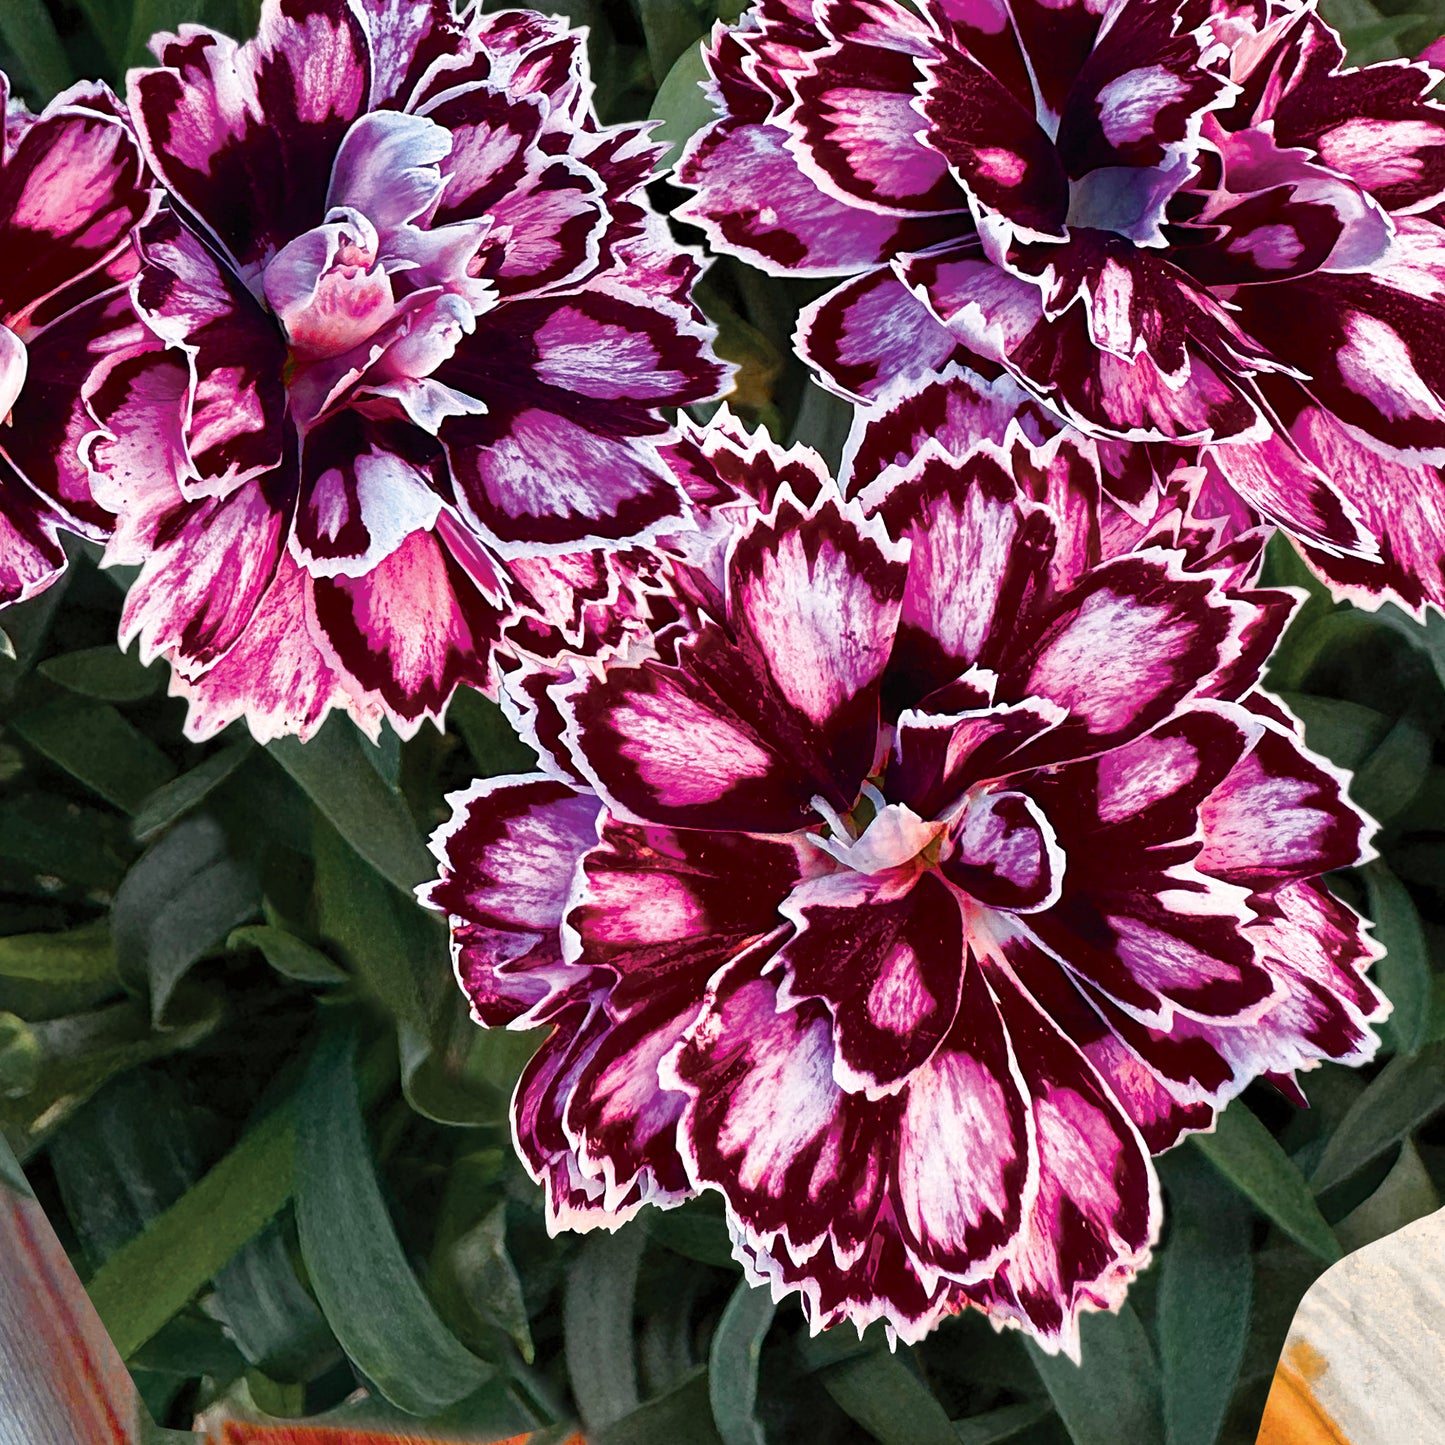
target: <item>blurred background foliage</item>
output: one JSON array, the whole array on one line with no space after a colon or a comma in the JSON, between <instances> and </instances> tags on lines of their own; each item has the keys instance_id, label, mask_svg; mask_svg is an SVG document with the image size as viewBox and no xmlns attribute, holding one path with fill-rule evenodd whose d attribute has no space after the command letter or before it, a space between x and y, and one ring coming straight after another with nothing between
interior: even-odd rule
<instances>
[{"instance_id":1,"label":"blurred background foliage","mask_svg":"<svg viewBox=\"0 0 1445 1445\"><path fill-rule=\"evenodd\" d=\"M1272 663L1269 682L1304 720L1311 745L1355 772L1354 796L1381 821L1380 859L1331 881L1374 921L1388 951L1376 974L1396 1006L1378 1063L1358 1072L1327 1066L1306 1076L1307 1112L1258 1085L1228 1110L1214 1136L1196 1138L1159 1161L1170 1209L1161 1248L1120 1315L1086 1319L1082 1371L971 1315L948 1322L919 1347L890 1352L880 1330L809 1336L795 1301L777 1308L743 1282L714 1196L665 1215L651 1210L615 1235L547 1237L538 1195L511 1150L506 1100L535 1038L472 1028L451 976L443 927L409 898L432 868L422 840L446 815L445 792L531 763L492 703L464 691L439 730L374 746L337 718L310 744L255 745L239 727L201 746L188 743L163 673L113 646L126 576L101 570L83 545L62 585L6 615L0 684L0 1176L29 1176L159 1424L185 1430L200 1410L235 1409L256 1418L408 1422L413 1433L486 1440L535 1429L542 1445L582 1421L596 1445L770 1445L880 1441L885 1445L1249 1445L1296 1301L1329 1262L1439 1207L1445 1184L1445 625L1332 604L1281 538L1269 556L1269 578L1310 594ZM255 26L259 0L0 0L0 60L17 93L36 106L80 76L123 82L152 31L200 20L242 36ZM707 120L698 42L716 19L735 20L742 0L574 0L550 7L587 26L604 119L656 118L675 144ZM795 316L818 288L716 261L698 292L739 372L734 405L780 438L809 440L836 461L848 411L808 383L788 344ZM1361 61L1415 53L1445 27L1414 0L1335 0L1325 7ZM668 210L680 193L659 180L653 199Z\"/></svg>"}]
</instances>

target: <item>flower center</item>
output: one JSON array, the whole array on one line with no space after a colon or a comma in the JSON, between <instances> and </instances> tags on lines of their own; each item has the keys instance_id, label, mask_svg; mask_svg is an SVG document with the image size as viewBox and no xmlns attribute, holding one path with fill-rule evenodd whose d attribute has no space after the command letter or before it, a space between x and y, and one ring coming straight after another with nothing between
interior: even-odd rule
<instances>
[{"instance_id":1,"label":"flower center","mask_svg":"<svg viewBox=\"0 0 1445 1445\"><path fill-rule=\"evenodd\" d=\"M6 326L0 324L0 423L9 424L11 420L11 412L22 391L28 372L28 354L24 341Z\"/></svg>"},{"instance_id":2,"label":"flower center","mask_svg":"<svg viewBox=\"0 0 1445 1445\"><path fill-rule=\"evenodd\" d=\"M904 803L888 803L874 785L865 783L859 800L850 814L840 817L819 797L812 805L830 822L831 837L812 837L813 843L848 868L863 874L877 874L916 862L920 868L936 864L948 822L924 820Z\"/></svg>"},{"instance_id":3,"label":"flower center","mask_svg":"<svg viewBox=\"0 0 1445 1445\"><path fill-rule=\"evenodd\" d=\"M1168 245L1160 227L1169 201L1190 176L1194 167L1188 159L1180 156L1171 165L1155 167L1100 167L1071 182L1067 226L1111 231L1132 240L1136 245L1159 247Z\"/></svg>"},{"instance_id":4,"label":"flower center","mask_svg":"<svg viewBox=\"0 0 1445 1445\"><path fill-rule=\"evenodd\" d=\"M264 295L285 331L293 358L298 365L339 356L370 338L396 311L391 279L378 260L379 241L376 229L365 215L349 206L337 206L328 211L325 222L286 245L267 265L262 282Z\"/></svg>"}]
</instances>

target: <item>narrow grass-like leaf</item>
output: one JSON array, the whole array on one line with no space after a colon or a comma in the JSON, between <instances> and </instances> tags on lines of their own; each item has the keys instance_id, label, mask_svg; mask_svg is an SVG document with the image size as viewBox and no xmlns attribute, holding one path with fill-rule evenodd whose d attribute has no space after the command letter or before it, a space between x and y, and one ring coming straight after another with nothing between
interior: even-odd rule
<instances>
[{"instance_id":1,"label":"narrow grass-like leaf","mask_svg":"<svg viewBox=\"0 0 1445 1445\"><path fill-rule=\"evenodd\" d=\"M612 1233L596 1232L586 1237L569 1273L563 1309L563 1326L567 1371L582 1420L589 1434L600 1431L637 1409L639 1402L633 1329L633 1307L639 1265L646 1235L634 1225Z\"/></svg>"},{"instance_id":2,"label":"narrow grass-like leaf","mask_svg":"<svg viewBox=\"0 0 1445 1445\"><path fill-rule=\"evenodd\" d=\"M1062 1355L1048 1355L1029 1340L1026 1348L1074 1445L1161 1445L1164 1439L1159 1369L1143 1326L1133 1308L1126 1302L1117 1313L1087 1313L1081 1319L1081 1367Z\"/></svg>"},{"instance_id":3,"label":"narrow grass-like leaf","mask_svg":"<svg viewBox=\"0 0 1445 1445\"><path fill-rule=\"evenodd\" d=\"M1330 1264L1338 1260L1343 1252L1313 1198L1309 1184L1281 1146L1243 1102L1236 1099L1220 1117L1214 1133L1190 1135L1193 1144L1262 1213L1313 1254Z\"/></svg>"},{"instance_id":4,"label":"narrow grass-like leaf","mask_svg":"<svg viewBox=\"0 0 1445 1445\"><path fill-rule=\"evenodd\" d=\"M1365 1167L1445 1107L1445 1043L1431 1044L1414 1057L1399 1057L1389 1062L1351 1107L1334 1132L1310 1178L1315 1192L1326 1191Z\"/></svg>"},{"instance_id":5,"label":"narrow grass-like leaf","mask_svg":"<svg viewBox=\"0 0 1445 1445\"><path fill-rule=\"evenodd\" d=\"M229 778L255 749L249 739L241 739L207 758L194 768L167 783L148 796L137 810L132 822L132 832L139 841L145 842L200 804L212 792Z\"/></svg>"},{"instance_id":6,"label":"narrow grass-like leaf","mask_svg":"<svg viewBox=\"0 0 1445 1445\"><path fill-rule=\"evenodd\" d=\"M303 1257L318 1302L345 1353L394 1406L417 1415L432 1415L479 1389L494 1373L493 1367L478 1359L448 1330L420 1285L396 1234L377 1179L362 1115L353 1063L356 1042L349 1029L337 1028L324 1032L305 1076L298 1112L296 1168L296 1216Z\"/></svg>"},{"instance_id":7,"label":"narrow grass-like leaf","mask_svg":"<svg viewBox=\"0 0 1445 1445\"><path fill-rule=\"evenodd\" d=\"M362 750L368 746L347 720L335 714L304 746L294 738L283 738L269 745L268 751L306 793L324 817L363 859L404 893L431 876L434 866L402 797L388 787Z\"/></svg>"},{"instance_id":8,"label":"narrow grass-like leaf","mask_svg":"<svg viewBox=\"0 0 1445 1445\"><path fill-rule=\"evenodd\" d=\"M1428 949L1418 911L1407 889L1381 859L1375 859L1362 870L1367 888L1374 935L1387 952L1373 967L1373 977L1394 1006L1385 1025L1399 1053L1414 1054L1423 1045L1429 1018L1432 979Z\"/></svg>"},{"instance_id":9,"label":"narrow grass-like leaf","mask_svg":"<svg viewBox=\"0 0 1445 1445\"><path fill-rule=\"evenodd\" d=\"M99 983L116 978L116 960L109 929L103 925L87 925L67 932L9 936L0 939L0 976L49 983Z\"/></svg>"},{"instance_id":10,"label":"narrow grass-like leaf","mask_svg":"<svg viewBox=\"0 0 1445 1445\"><path fill-rule=\"evenodd\" d=\"M1051 1405L1040 1401L1005 1406L953 1422L960 1445L1003 1445L1018 1439L1053 1413Z\"/></svg>"},{"instance_id":11,"label":"narrow grass-like leaf","mask_svg":"<svg viewBox=\"0 0 1445 1445\"><path fill-rule=\"evenodd\" d=\"M159 662L145 668L137 657L111 645L58 655L39 663L37 670L40 674L80 695L110 702L129 702L150 696L158 690L165 678L165 669Z\"/></svg>"},{"instance_id":12,"label":"narrow grass-like leaf","mask_svg":"<svg viewBox=\"0 0 1445 1445\"><path fill-rule=\"evenodd\" d=\"M40 1071L33 1089L16 1099L0 1099L0 1125L9 1130L18 1154L25 1159L72 1115L105 1081L126 1069L194 1045L214 1029L221 1018L220 1001L214 994L198 993L176 1000L166 1030L153 1030L147 1008L139 1000L129 1000L103 1008L35 1023L31 1028L42 1047Z\"/></svg>"},{"instance_id":13,"label":"narrow grass-like leaf","mask_svg":"<svg viewBox=\"0 0 1445 1445\"><path fill-rule=\"evenodd\" d=\"M658 162L658 171L665 172L676 162L683 147L693 134L715 119L716 113L700 86L708 78L700 42L688 46L677 58L657 92L648 118L662 122L653 133L653 140L668 143L669 149Z\"/></svg>"},{"instance_id":14,"label":"narrow grass-like leaf","mask_svg":"<svg viewBox=\"0 0 1445 1445\"><path fill-rule=\"evenodd\" d=\"M123 1358L128 1358L173 1316L282 1208L291 1191L295 1133L292 1111L286 1106L261 1119L226 1157L136 1237L112 1254L87 1283L91 1298Z\"/></svg>"},{"instance_id":15,"label":"narrow grass-like leaf","mask_svg":"<svg viewBox=\"0 0 1445 1445\"><path fill-rule=\"evenodd\" d=\"M349 981L349 975L317 949L282 929L271 925L253 925L233 930L225 941L227 949L233 951L243 948L253 948L259 951L276 971L298 982L321 984L341 984Z\"/></svg>"},{"instance_id":16,"label":"narrow grass-like leaf","mask_svg":"<svg viewBox=\"0 0 1445 1445\"><path fill-rule=\"evenodd\" d=\"M1170 1205L1168 1241L1161 1260L1156 1322L1167 1445L1215 1445L1230 1403L1247 1342L1252 1305L1251 1210L1207 1162L1191 1151L1176 1151L1159 1162Z\"/></svg>"},{"instance_id":17,"label":"narrow grass-like leaf","mask_svg":"<svg viewBox=\"0 0 1445 1445\"><path fill-rule=\"evenodd\" d=\"M22 64L28 78L43 102L69 85L74 76L63 46L43 0L5 0L0 6L0 36Z\"/></svg>"},{"instance_id":18,"label":"narrow grass-like leaf","mask_svg":"<svg viewBox=\"0 0 1445 1445\"><path fill-rule=\"evenodd\" d=\"M297 1276L279 1221L273 1219L218 1272L215 1278L215 1304L247 1362L278 1382L301 1382L313 1379L341 1358L341 1352L323 1315Z\"/></svg>"},{"instance_id":19,"label":"narrow grass-like leaf","mask_svg":"<svg viewBox=\"0 0 1445 1445\"><path fill-rule=\"evenodd\" d=\"M149 795L176 775L175 765L151 740L131 725L113 706L73 696L62 697L13 718L10 724L16 734L58 766L113 805L132 814Z\"/></svg>"},{"instance_id":20,"label":"narrow grass-like leaf","mask_svg":"<svg viewBox=\"0 0 1445 1445\"><path fill-rule=\"evenodd\" d=\"M1440 1208L1440 1197L1431 1178L1412 1143L1407 1139L1402 1146L1399 1157L1377 1189L1334 1227L1346 1251L1358 1250Z\"/></svg>"},{"instance_id":21,"label":"narrow grass-like leaf","mask_svg":"<svg viewBox=\"0 0 1445 1445\"><path fill-rule=\"evenodd\" d=\"M766 1438L755 1413L762 1346L776 1310L768 1289L753 1286L745 1278L738 1283L720 1319L709 1350L709 1394L714 1422L725 1445L766 1445Z\"/></svg>"},{"instance_id":22,"label":"narrow grass-like leaf","mask_svg":"<svg viewBox=\"0 0 1445 1445\"><path fill-rule=\"evenodd\" d=\"M852 1359L825 1368L817 1376L837 1405L884 1445L957 1445L957 1436L942 1406L921 1379L909 1369L898 1356L883 1349L873 1349Z\"/></svg>"},{"instance_id":23,"label":"narrow grass-like leaf","mask_svg":"<svg viewBox=\"0 0 1445 1445\"><path fill-rule=\"evenodd\" d=\"M602 1429L588 1432L589 1445L685 1445L722 1445L710 1418L706 1369L700 1366L667 1392L648 1401Z\"/></svg>"},{"instance_id":24,"label":"narrow grass-like leaf","mask_svg":"<svg viewBox=\"0 0 1445 1445\"><path fill-rule=\"evenodd\" d=\"M256 881L249 868L230 855L225 835L214 819L200 815L185 820L140 858L118 891L112 909L112 925L118 963L123 977L148 989L154 1018L158 1023L179 980L204 954L221 943L233 929L256 914L261 902Z\"/></svg>"}]
</instances>

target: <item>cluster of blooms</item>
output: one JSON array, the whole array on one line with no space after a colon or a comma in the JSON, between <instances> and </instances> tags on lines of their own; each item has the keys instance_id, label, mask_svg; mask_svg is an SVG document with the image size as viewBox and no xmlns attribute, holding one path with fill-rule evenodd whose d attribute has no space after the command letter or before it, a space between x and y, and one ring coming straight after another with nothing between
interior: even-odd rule
<instances>
[{"instance_id":1,"label":"cluster of blooms","mask_svg":"<svg viewBox=\"0 0 1445 1445\"><path fill-rule=\"evenodd\" d=\"M106 562L134 566L120 638L168 661L198 739L242 718L259 738L312 733L332 708L408 735L466 683L498 698L539 755L540 772L475 784L433 840L441 875L422 896L450 916L458 978L481 1025L550 1029L514 1097L515 1140L557 1227L593 1228L715 1189L749 1277L800 1295L814 1325L880 1320L909 1340L967 1306L1076 1354L1079 1311L1116 1306L1158 1234L1159 1192L1151 1161L1259 1076L1295 1093L1297 1069L1369 1058L1386 1002L1364 976L1378 949L1320 876L1368 857L1368 823L1259 678L1297 598L1258 585L1264 541L1283 527L1339 598L1445 607L1445 110L1424 98L1441 76L1422 62L1353 68L1309 0L762 0L706 49L717 119L690 141L674 173L711 247L781 276L840 278L800 318L798 355L856 410L838 478L806 447L784 451L721 412L704 427L677 413L728 386L691 292L700 267L643 194L661 153L645 127L597 121L580 33L531 12L457 16L448 0L264 0L259 35L242 45L196 25L155 39L158 67L131 72L127 102L83 85L34 117L10 105L0 163L0 604L33 595L64 566L57 527L107 541Z\"/></svg>"}]
</instances>

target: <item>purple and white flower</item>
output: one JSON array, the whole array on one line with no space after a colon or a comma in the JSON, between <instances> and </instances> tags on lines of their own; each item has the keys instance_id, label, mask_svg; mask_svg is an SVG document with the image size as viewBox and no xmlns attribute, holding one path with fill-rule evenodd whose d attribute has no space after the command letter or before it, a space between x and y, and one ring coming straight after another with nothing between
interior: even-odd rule
<instances>
[{"instance_id":1,"label":"purple and white flower","mask_svg":"<svg viewBox=\"0 0 1445 1445\"><path fill-rule=\"evenodd\" d=\"M0 74L0 413L0 607L34 596L52 583L66 565L58 534L63 529L98 541L108 533L109 517L95 501L77 449L89 426L80 391L91 370L107 353L134 341L137 328L125 287L136 270L131 235L152 211L155 199L135 141L117 99L101 84L79 84L60 95L37 117L9 99L9 81Z\"/></svg>"},{"instance_id":2,"label":"purple and white flower","mask_svg":"<svg viewBox=\"0 0 1445 1445\"><path fill-rule=\"evenodd\" d=\"M889 394L851 438L845 491L806 448L785 453L724 423L684 438L687 465L726 495L691 554L649 581L673 605L648 642L544 689L562 723L555 774L487 780L454 797L454 817L432 840L442 875L422 896L450 916L457 975L483 1025L553 1028L519 1082L512 1115L519 1152L545 1190L553 1227L614 1226L646 1202L667 1207L707 1188L722 1194L735 1250L753 1280L800 1294L813 1325L880 1320L910 1341L969 1304L1075 1354L1080 1311L1117 1306L1156 1238L1160 1198L1149 1155L1204 1127L1253 1078L1370 1056L1385 1003L1363 975L1377 951L1318 876L1364 856L1367 827L1330 765L1306 751L1294 721L1253 687L1295 599L1251 585L1258 547L1212 546L1184 504L1142 526L1104 498L1096 444L1072 431L1035 440L1015 421L990 437L1002 392L957 375L919 395Z\"/></svg>"},{"instance_id":3,"label":"purple and white flower","mask_svg":"<svg viewBox=\"0 0 1445 1445\"><path fill-rule=\"evenodd\" d=\"M172 205L143 230L134 301L150 339L96 370L87 392L98 428L88 447L97 493L121 518L107 560L141 566L127 601L121 636L170 661L196 737L244 715L258 737L311 732L335 706L372 731L387 717L404 735L441 713L458 683L494 687L493 654L506 624L540 605L520 566L563 553L618 547L676 525L686 503L657 451L671 432L661 410L716 395L724 374L688 292L697 264L672 244L641 193L658 153L640 126L601 127L593 114L582 37L559 21L523 11L456 19L447 0L265 0L257 38L241 45L198 25L154 40L159 67L131 72L129 102L147 159Z\"/></svg>"},{"instance_id":4,"label":"purple and white flower","mask_svg":"<svg viewBox=\"0 0 1445 1445\"><path fill-rule=\"evenodd\" d=\"M1438 339L1445 316L1445 109L1425 97L1441 76L1424 62L1348 67L1338 38L1307 0L919 0L763 0L735 29L717 32L708 58L721 118L692 140L677 173L697 194L680 209L715 245L776 273L850 278L804 311L797 344L831 386L858 398L961 358L976 369L1002 370L1074 424L1099 437L1210 447L1217 471L1247 504L1292 533L1336 590L1372 606L1389 596L1417 612L1429 601L1445 607L1445 354Z\"/></svg>"}]
</instances>

